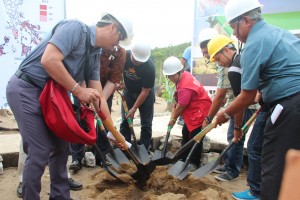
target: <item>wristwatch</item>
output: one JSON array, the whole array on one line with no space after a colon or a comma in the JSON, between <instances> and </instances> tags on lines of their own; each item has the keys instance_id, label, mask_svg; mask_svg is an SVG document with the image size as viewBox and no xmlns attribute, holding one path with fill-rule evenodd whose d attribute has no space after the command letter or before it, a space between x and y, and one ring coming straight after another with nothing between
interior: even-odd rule
<instances>
[{"instance_id":1,"label":"wristwatch","mask_svg":"<svg viewBox=\"0 0 300 200\"><path fill-rule=\"evenodd\" d=\"M241 131L242 129L242 127L240 126L234 126L234 130Z\"/></svg>"}]
</instances>

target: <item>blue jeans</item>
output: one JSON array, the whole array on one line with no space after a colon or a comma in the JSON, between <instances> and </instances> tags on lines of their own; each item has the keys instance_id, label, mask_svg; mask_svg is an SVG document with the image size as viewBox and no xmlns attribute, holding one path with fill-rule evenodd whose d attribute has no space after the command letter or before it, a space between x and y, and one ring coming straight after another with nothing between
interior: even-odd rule
<instances>
[{"instance_id":1,"label":"blue jeans","mask_svg":"<svg viewBox=\"0 0 300 200\"><path fill-rule=\"evenodd\" d=\"M154 93L153 89L151 89L148 95L143 103L139 108L141 125L141 130L140 143L144 145L146 149L148 149L150 145L152 137L152 126L154 107ZM121 108L122 114L122 122L120 125L120 133L125 137L126 141L131 142L131 132L126 118L125 118L123 106L121 104L122 110ZM127 90L125 89L123 94L127 104L129 110L130 109L132 108L139 95L138 93L131 93Z\"/></svg>"},{"instance_id":2,"label":"blue jeans","mask_svg":"<svg viewBox=\"0 0 300 200\"><path fill-rule=\"evenodd\" d=\"M250 187L252 194L259 197L261 192L260 188L261 182L261 156L263 141L264 130L267 118L267 116L268 112L263 112L261 111L258 115L257 117L250 136L247 144L248 154L248 164L249 164L247 181Z\"/></svg>"},{"instance_id":3,"label":"blue jeans","mask_svg":"<svg viewBox=\"0 0 300 200\"><path fill-rule=\"evenodd\" d=\"M244 144L245 138L245 134L242 139L237 143L232 146L230 150L225 154L225 165L226 171L230 176L235 177L239 176L241 167L243 163ZM227 133L227 139L228 143L233 140L234 134L234 117L231 117ZM244 115L243 124L245 124L255 111L251 109L246 109Z\"/></svg>"}]
</instances>

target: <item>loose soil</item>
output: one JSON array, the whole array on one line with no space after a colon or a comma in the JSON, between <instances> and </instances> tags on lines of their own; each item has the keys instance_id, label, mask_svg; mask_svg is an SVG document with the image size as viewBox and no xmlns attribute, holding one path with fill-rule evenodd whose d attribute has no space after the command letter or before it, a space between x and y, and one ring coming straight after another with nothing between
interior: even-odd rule
<instances>
[{"instance_id":1,"label":"loose soil","mask_svg":"<svg viewBox=\"0 0 300 200\"><path fill-rule=\"evenodd\" d=\"M135 168L127 169L125 174L124 171L120 177L121 181L113 177L100 167L96 167L92 168L84 167L75 174L72 174L72 178L82 183L84 187L81 191L71 191L71 197L76 200L89 200L93 199L106 200L122 200L126 199L135 200L182 200L186 199L193 200L222 200L233 199L230 194L233 192L240 191L247 189L246 182L246 174L243 170L238 180L231 182L220 182L214 179L215 174L211 174L201 179L196 179L190 176L189 176L183 180L179 180L168 174L168 170L169 166L157 166L146 183L143 184L135 183L131 177L130 174L135 171ZM18 199L16 195L16 190L19 180L17 170L17 168L4 168L4 175L0 175L0 199L7 200L11 200ZM41 199L45 200L49 199L49 173L47 167L42 178L42 184ZM165 112L166 104L161 98L157 97L155 107L155 113ZM114 102L112 115L113 119L120 117L120 101L119 103L115 97ZM7 118L11 118L11 115L1 116L0 118L1 122L0 125L6 127L11 127L16 128L12 125L6 126L4 123ZM0 134L10 134L7 132L2 130Z\"/></svg>"}]
</instances>

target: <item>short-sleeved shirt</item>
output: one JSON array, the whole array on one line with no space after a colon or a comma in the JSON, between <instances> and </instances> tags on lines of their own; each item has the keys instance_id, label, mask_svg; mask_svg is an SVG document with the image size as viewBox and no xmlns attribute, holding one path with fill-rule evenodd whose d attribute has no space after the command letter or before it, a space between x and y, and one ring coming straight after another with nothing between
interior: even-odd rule
<instances>
[{"instance_id":1,"label":"short-sleeved shirt","mask_svg":"<svg viewBox=\"0 0 300 200\"><path fill-rule=\"evenodd\" d=\"M222 66L217 66L217 73L218 79L217 88L228 89L232 88L231 87L230 82L228 78L228 68L220 67Z\"/></svg>"},{"instance_id":2,"label":"short-sleeved shirt","mask_svg":"<svg viewBox=\"0 0 300 200\"><path fill-rule=\"evenodd\" d=\"M106 50L102 49L100 59L100 79L102 86L103 88L108 80L113 83L117 83L121 81L122 79L123 71L126 58L126 52L124 48L118 47L118 51L116 51Z\"/></svg>"},{"instance_id":3,"label":"short-sleeved shirt","mask_svg":"<svg viewBox=\"0 0 300 200\"><path fill-rule=\"evenodd\" d=\"M84 81L85 52L86 48L86 40L87 28L85 24L79 21L75 20L68 20L60 23L56 28L53 34L49 34L23 61L20 65L19 69L27 74L39 87L43 88L49 76L41 64L41 58L45 50L48 43L55 45L62 53L64 57L63 61L65 66L70 74L76 82ZM87 27L90 29L90 34L91 48L90 55L89 80L100 80L99 72L100 58L100 48L94 48L96 39L96 26Z\"/></svg>"},{"instance_id":4,"label":"short-sleeved shirt","mask_svg":"<svg viewBox=\"0 0 300 200\"><path fill-rule=\"evenodd\" d=\"M183 53L182 56L183 59L185 59L189 67L190 66L191 68L192 64L192 60L191 51L191 47L187 47Z\"/></svg>"},{"instance_id":5,"label":"short-sleeved shirt","mask_svg":"<svg viewBox=\"0 0 300 200\"><path fill-rule=\"evenodd\" d=\"M135 65L131 60L131 52L127 50L126 55L126 61L124 67L123 76L125 85L127 90L132 93L140 93L142 90L142 88L152 88L154 87L155 79L155 66L151 58L150 58L145 62L138 66Z\"/></svg>"},{"instance_id":6,"label":"short-sleeved shirt","mask_svg":"<svg viewBox=\"0 0 300 200\"><path fill-rule=\"evenodd\" d=\"M184 88L182 88L178 90L178 98L177 103L180 105L187 106L194 97L197 96L197 93L194 91L190 89Z\"/></svg>"},{"instance_id":7,"label":"short-sleeved shirt","mask_svg":"<svg viewBox=\"0 0 300 200\"><path fill-rule=\"evenodd\" d=\"M295 36L289 32L279 28L266 24L264 20L255 23L251 29L241 55L241 64L243 71L241 88L244 90L254 90L259 89L262 93L262 97L266 103L271 103L300 91L300 40Z\"/></svg>"}]
</instances>

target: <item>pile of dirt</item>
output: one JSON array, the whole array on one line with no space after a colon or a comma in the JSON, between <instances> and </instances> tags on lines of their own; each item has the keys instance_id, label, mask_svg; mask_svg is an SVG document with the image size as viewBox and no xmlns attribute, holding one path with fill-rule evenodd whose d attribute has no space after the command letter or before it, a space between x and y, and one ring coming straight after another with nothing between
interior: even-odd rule
<instances>
[{"instance_id":1,"label":"pile of dirt","mask_svg":"<svg viewBox=\"0 0 300 200\"><path fill-rule=\"evenodd\" d=\"M231 195L226 191L218 186L208 178L196 179L190 176L183 180L179 180L168 174L168 166L157 166L155 170L151 175L150 179L146 183L140 184L133 181L129 181L125 183L109 175L106 171L100 170L91 176L91 184L85 188L85 192L87 199L112 199L119 200L130 199L153 200L161 200L165 199L180 200L186 199L197 200L217 199L222 200L232 199ZM128 180L130 180L130 176Z\"/></svg>"}]
</instances>

